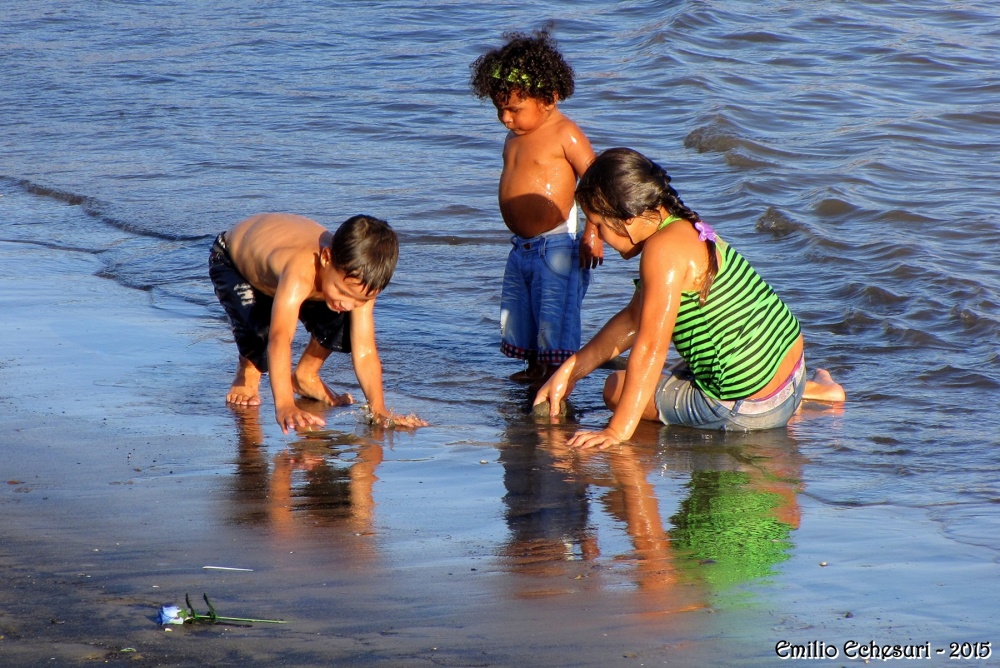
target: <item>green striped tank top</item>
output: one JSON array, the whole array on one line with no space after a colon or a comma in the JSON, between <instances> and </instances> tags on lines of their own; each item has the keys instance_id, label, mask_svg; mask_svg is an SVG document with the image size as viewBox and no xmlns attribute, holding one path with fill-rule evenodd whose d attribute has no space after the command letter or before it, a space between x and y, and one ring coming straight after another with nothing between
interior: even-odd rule
<instances>
[{"instance_id":1,"label":"green striped tank top","mask_svg":"<svg viewBox=\"0 0 1000 668\"><path fill-rule=\"evenodd\" d=\"M796 318L771 288L735 249L718 238L717 244L722 260L704 305L700 305L698 291L684 291L672 337L674 347L687 363L698 387L708 395L721 400L735 400L745 398L759 391L771 380L785 356L800 335L800 326Z\"/></svg>"}]
</instances>

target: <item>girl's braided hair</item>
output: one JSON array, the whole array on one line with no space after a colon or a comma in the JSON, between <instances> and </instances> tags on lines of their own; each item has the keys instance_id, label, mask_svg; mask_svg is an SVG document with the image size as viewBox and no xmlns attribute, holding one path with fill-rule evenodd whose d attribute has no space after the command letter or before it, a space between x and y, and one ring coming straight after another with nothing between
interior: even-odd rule
<instances>
[{"instance_id":1,"label":"girl's braided hair","mask_svg":"<svg viewBox=\"0 0 1000 668\"><path fill-rule=\"evenodd\" d=\"M612 148L601 153L590 166L581 178L576 189L576 199L581 207L606 219L617 232L623 236L627 235L622 222L663 206L669 214L686 220L693 224L701 221L699 214L685 205L675 190L670 184L671 178L661 166L636 151L626 148ZM703 306L713 281L718 272L718 260L716 252L716 243L712 240L705 241L709 254L709 270L700 292L700 301Z\"/></svg>"}]
</instances>

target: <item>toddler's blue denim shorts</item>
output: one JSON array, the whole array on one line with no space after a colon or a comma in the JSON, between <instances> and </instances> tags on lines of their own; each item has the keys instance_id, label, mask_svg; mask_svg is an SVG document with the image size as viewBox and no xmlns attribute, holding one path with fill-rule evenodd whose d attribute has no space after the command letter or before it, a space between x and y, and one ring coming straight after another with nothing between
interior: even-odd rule
<instances>
[{"instance_id":1,"label":"toddler's blue denim shorts","mask_svg":"<svg viewBox=\"0 0 1000 668\"><path fill-rule=\"evenodd\" d=\"M579 243L575 234L546 234L533 238L511 237L512 247L506 264L501 299L501 350L506 356L521 359L536 359L541 365L560 365L581 347L581 305L589 283L590 270L581 268L579 262Z\"/></svg>"}]
</instances>

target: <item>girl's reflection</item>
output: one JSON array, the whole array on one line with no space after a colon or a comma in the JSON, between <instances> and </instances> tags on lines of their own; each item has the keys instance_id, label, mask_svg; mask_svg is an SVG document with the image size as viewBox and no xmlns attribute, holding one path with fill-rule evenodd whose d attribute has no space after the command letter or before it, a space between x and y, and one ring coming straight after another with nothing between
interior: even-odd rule
<instances>
[{"instance_id":1,"label":"girl's reflection","mask_svg":"<svg viewBox=\"0 0 1000 668\"><path fill-rule=\"evenodd\" d=\"M788 558L792 533L799 523L798 491L801 461L786 429L745 434L707 433L645 424L629 445L602 452L571 450L565 445L577 426L548 423L548 419L510 420L500 457L505 469L507 520L510 536L502 555L506 568L516 573L560 578L524 586L523 595L617 586L622 571L643 599L642 608L649 612L673 611L705 605L710 594L772 573L775 565ZM612 536L623 528L631 545L624 549ZM676 483L682 477L688 478L683 486Z\"/></svg>"}]
</instances>

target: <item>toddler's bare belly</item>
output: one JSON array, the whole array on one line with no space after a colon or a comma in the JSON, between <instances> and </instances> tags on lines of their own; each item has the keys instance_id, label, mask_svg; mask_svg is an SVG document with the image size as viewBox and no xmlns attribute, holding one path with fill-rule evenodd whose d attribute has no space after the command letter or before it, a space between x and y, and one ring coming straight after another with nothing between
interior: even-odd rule
<instances>
[{"instance_id":1,"label":"toddler's bare belly","mask_svg":"<svg viewBox=\"0 0 1000 668\"><path fill-rule=\"evenodd\" d=\"M566 221L566 216L555 202L543 195L537 194L524 194L500 202L501 214L505 223L512 233L525 238L531 238L547 232L557 227Z\"/></svg>"}]
</instances>

